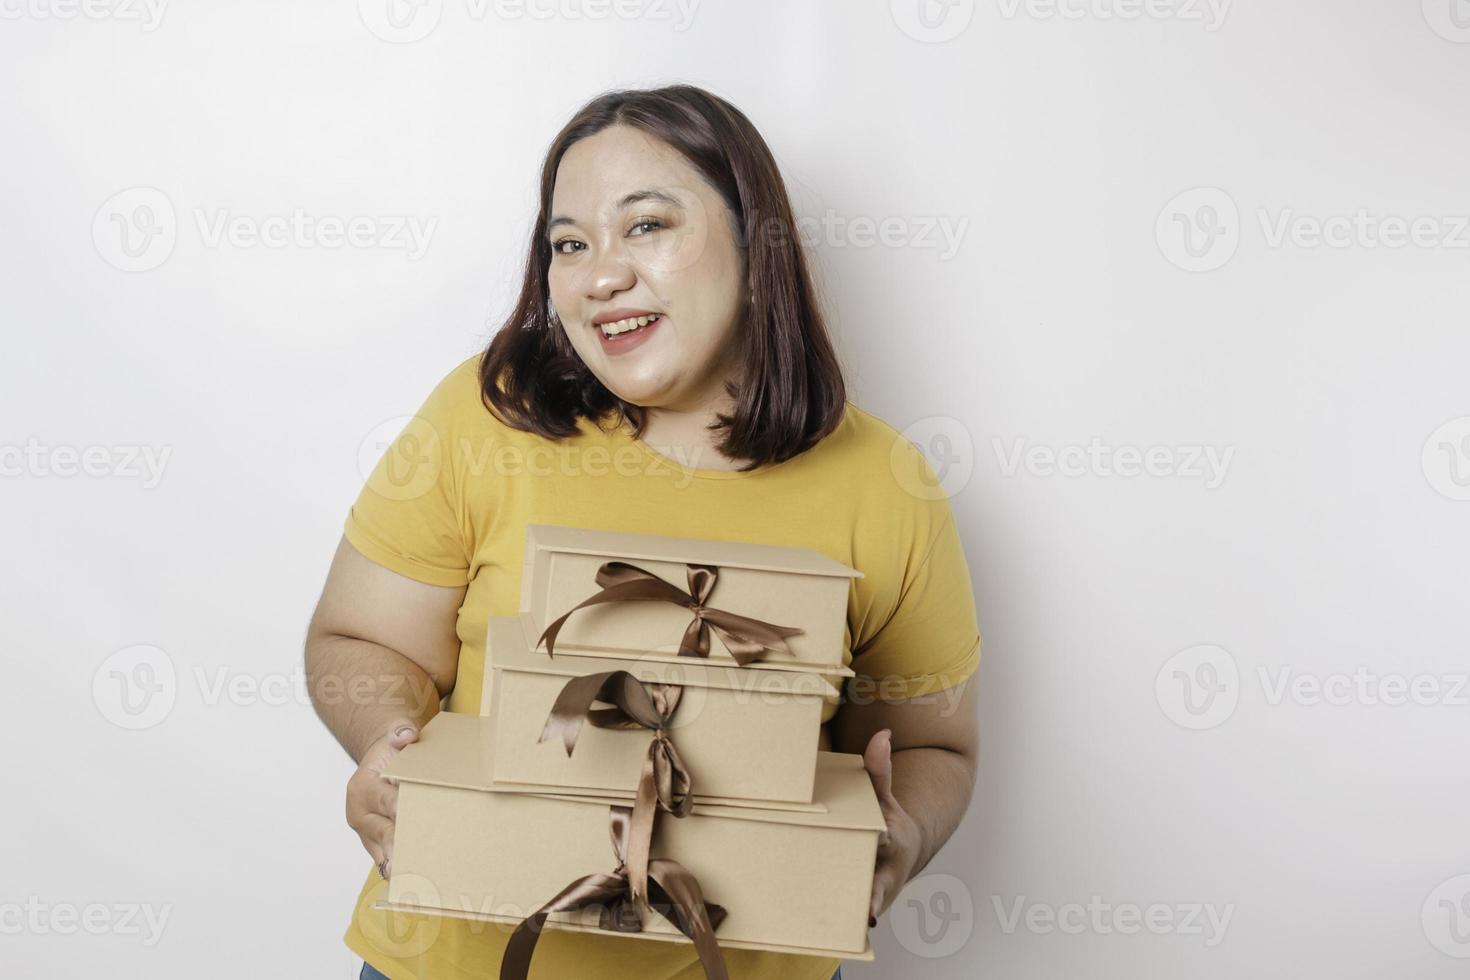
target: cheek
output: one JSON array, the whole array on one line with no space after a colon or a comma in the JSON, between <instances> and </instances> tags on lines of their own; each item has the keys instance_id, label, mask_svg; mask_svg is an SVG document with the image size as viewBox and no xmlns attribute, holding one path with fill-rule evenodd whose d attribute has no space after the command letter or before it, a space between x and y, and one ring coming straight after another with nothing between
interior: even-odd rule
<instances>
[{"instance_id":1,"label":"cheek","mask_svg":"<svg viewBox=\"0 0 1470 980\"><path fill-rule=\"evenodd\" d=\"M721 345L738 326L740 315L739 297L743 288L738 269L723 268L718 270L711 269L707 276L702 277L697 288L686 294L686 306L690 314L689 320L697 327L698 342L701 346L711 348Z\"/></svg>"},{"instance_id":2,"label":"cheek","mask_svg":"<svg viewBox=\"0 0 1470 980\"><path fill-rule=\"evenodd\" d=\"M560 329L566 341L581 360L588 363L593 354L597 345L596 339L588 330L563 320Z\"/></svg>"},{"instance_id":3,"label":"cheek","mask_svg":"<svg viewBox=\"0 0 1470 980\"><path fill-rule=\"evenodd\" d=\"M742 256L733 241L722 237L717 240L712 238L699 263L690 269L691 277L697 278L700 284L701 304L714 323L722 326L737 314L744 289Z\"/></svg>"},{"instance_id":4,"label":"cheek","mask_svg":"<svg viewBox=\"0 0 1470 980\"><path fill-rule=\"evenodd\" d=\"M579 329L582 312L578 304L576 291L566 276L557 276L553 275L548 278L548 292L551 305L551 312L555 313L558 322L550 323L551 329L560 330L576 350L585 352L585 345L589 340L584 329Z\"/></svg>"},{"instance_id":5,"label":"cheek","mask_svg":"<svg viewBox=\"0 0 1470 980\"><path fill-rule=\"evenodd\" d=\"M571 313L570 300L572 293L567 275L557 272L554 265L548 274L547 285L548 294L554 308L559 312Z\"/></svg>"}]
</instances>

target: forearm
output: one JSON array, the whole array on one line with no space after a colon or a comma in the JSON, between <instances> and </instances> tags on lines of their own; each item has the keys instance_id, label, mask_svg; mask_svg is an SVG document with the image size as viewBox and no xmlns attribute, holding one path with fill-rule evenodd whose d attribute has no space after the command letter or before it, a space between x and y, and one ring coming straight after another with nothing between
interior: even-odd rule
<instances>
[{"instance_id":1,"label":"forearm","mask_svg":"<svg viewBox=\"0 0 1470 980\"><path fill-rule=\"evenodd\" d=\"M967 757L956 751L932 747L917 747L892 752L892 790L894 796L918 826L921 845L911 875L918 875L958 827L971 800L975 783L975 767Z\"/></svg>"},{"instance_id":2,"label":"forearm","mask_svg":"<svg viewBox=\"0 0 1470 980\"><path fill-rule=\"evenodd\" d=\"M367 748L399 723L409 721L421 727L440 710L440 694L428 673L408 658L390 648L361 639L333 634L318 634L307 637L305 660L308 691L318 716L355 762L360 761Z\"/></svg>"}]
</instances>

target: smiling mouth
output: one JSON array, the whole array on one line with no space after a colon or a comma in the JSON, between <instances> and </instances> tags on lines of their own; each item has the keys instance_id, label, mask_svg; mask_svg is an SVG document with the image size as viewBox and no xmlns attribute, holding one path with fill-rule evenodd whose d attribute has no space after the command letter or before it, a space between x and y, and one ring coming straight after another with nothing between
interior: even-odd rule
<instances>
[{"instance_id":1,"label":"smiling mouth","mask_svg":"<svg viewBox=\"0 0 1470 980\"><path fill-rule=\"evenodd\" d=\"M611 338L642 329L662 319L662 314L651 314L646 316L632 317L622 320L597 325L603 336Z\"/></svg>"}]
</instances>

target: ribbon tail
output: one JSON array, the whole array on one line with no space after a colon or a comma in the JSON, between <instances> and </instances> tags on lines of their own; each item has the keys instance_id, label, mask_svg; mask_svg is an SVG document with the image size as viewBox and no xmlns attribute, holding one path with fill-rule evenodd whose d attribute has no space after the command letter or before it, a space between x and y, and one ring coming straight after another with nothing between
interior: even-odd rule
<instances>
[{"instance_id":1,"label":"ribbon tail","mask_svg":"<svg viewBox=\"0 0 1470 980\"><path fill-rule=\"evenodd\" d=\"M544 911L538 911L518 924L509 939L503 952L499 975L501 980L527 980L532 958L548 913Z\"/></svg>"},{"instance_id":2,"label":"ribbon tail","mask_svg":"<svg viewBox=\"0 0 1470 980\"><path fill-rule=\"evenodd\" d=\"M650 572L625 562L613 561L602 564L595 577L598 584L604 586L602 591L578 603L547 626L537 643L546 642L548 656L554 656L554 641L566 619L578 609L602 603L627 600L645 600L668 601L686 605L693 601L691 596Z\"/></svg>"},{"instance_id":3,"label":"ribbon tail","mask_svg":"<svg viewBox=\"0 0 1470 980\"><path fill-rule=\"evenodd\" d=\"M708 623L720 636L733 658L742 666L764 657L768 652L792 655L785 638L805 633L801 628L779 626L719 609L706 609L704 616Z\"/></svg>"},{"instance_id":4,"label":"ribbon tail","mask_svg":"<svg viewBox=\"0 0 1470 980\"><path fill-rule=\"evenodd\" d=\"M559 736L568 756L572 754L585 717L603 685L611 675L605 673L574 677L565 684L555 700L537 743Z\"/></svg>"},{"instance_id":5,"label":"ribbon tail","mask_svg":"<svg viewBox=\"0 0 1470 980\"><path fill-rule=\"evenodd\" d=\"M661 728L655 735L644 761L631 814L627 845L627 870L630 892L635 900L648 900L648 869L651 858L651 837L656 825L657 811L660 807L678 819L691 813L693 804L690 775L673 744Z\"/></svg>"},{"instance_id":6,"label":"ribbon tail","mask_svg":"<svg viewBox=\"0 0 1470 980\"><path fill-rule=\"evenodd\" d=\"M518 924L508 941L502 957L500 976L501 980L527 980L533 955L549 913L560 911L572 911L589 906L616 903L625 891L625 880L621 875L600 873L577 879L539 909Z\"/></svg>"},{"instance_id":7,"label":"ribbon tail","mask_svg":"<svg viewBox=\"0 0 1470 980\"><path fill-rule=\"evenodd\" d=\"M654 891L649 906L674 924L694 945L708 980L728 980L728 970L714 933L727 914L723 907L705 901L697 879L686 868L672 860L656 859L650 869Z\"/></svg>"},{"instance_id":8,"label":"ribbon tail","mask_svg":"<svg viewBox=\"0 0 1470 980\"><path fill-rule=\"evenodd\" d=\"M655 740L643 764L627 835L627 850L626 871L629 883L629 891L635 901L646 901L648 890L648 871L650 859L651 845L658 800L656 769L654 754L657 744Z\"/></svg>"},{"instance_id":9,"label":"ribbon tail","mask_svg":"<svg viewBox=\"0 0 1470 980\"><path fill-rule=\"evenodd\" d=\"M616 728L657 727L660 717L648 692L634 676L624 670L572 677L563 687L552 707L537 743L559 735L569 757L572 753L585 719L597 727ZM591 705L599 701L611 704L612 708L592 710Z\"/></svg>"}]
</instances>

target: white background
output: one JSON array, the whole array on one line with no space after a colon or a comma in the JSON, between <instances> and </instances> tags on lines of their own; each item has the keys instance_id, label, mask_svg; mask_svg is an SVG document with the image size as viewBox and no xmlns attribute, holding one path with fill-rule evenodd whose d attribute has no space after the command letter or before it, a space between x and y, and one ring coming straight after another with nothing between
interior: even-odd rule
<instances>
[{"instance_id":1,"label":"white background","mask_svg":"<svg viewBox=\"0 0 1470 980\"><path fill-rule=\"evenodd\" d=\"M1465 595L1470 563L1470 231L1465 230L1470 4L1352 0L1232 3L965 0L919 12L912 3L720 1L597 18L570 6L543 19L460 0L426 4L394 30L380 1L65 7L65 0L0 0L0 292L3 447L6 782L0 886L0 962L8 975L135 977L355 977L341 936L368 862L341 815L349 763L300 694L301 639L368 452L508 311L533 213L536 170L549 139L576 107L605 87L694 81L736 102L773 146L802 215L857 403L914 436L943 467L974 574L985 644L981 786L961 830L873 934L879 961L845 967L848 978L1452 978L1470 966ZM428 247L230 244L207 234L221 216L253 225L299 210L311 218L433 221ZM1153 447L1154 471L1123 476L1112 463ZM154 477L128 454L169 453ZM158 936L125 910L168 915ZM1209 448L1224 465L1213 474L1188 458ZM67 472L90 446L93 475ZM862 231L891 218L886 245ZM114 220L132 221L132 257ZM957 249L927 226L960 231Z\"/></svg>"}]
</instances>

